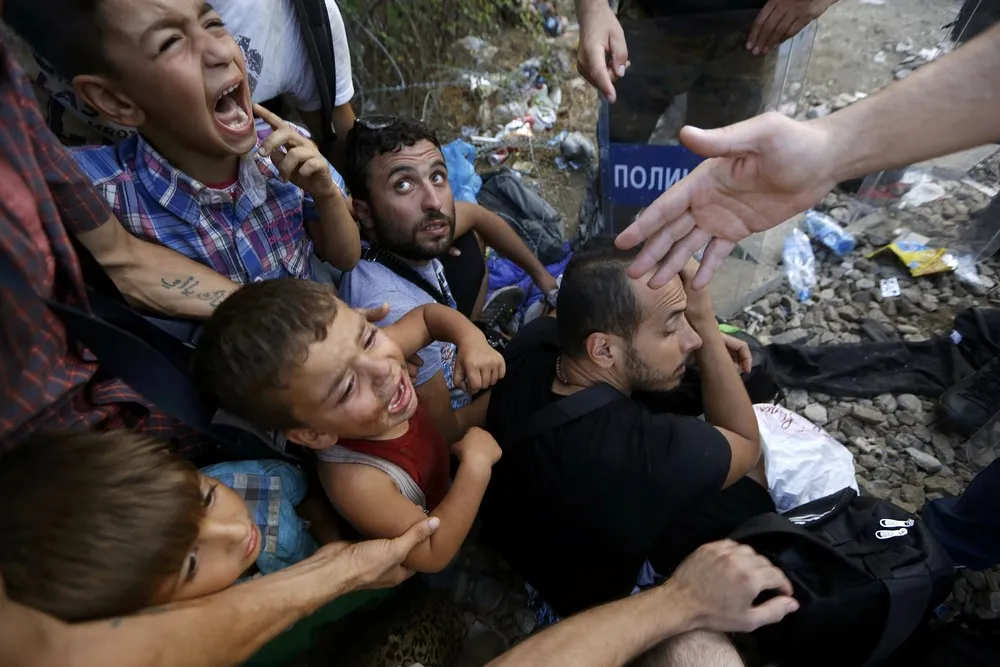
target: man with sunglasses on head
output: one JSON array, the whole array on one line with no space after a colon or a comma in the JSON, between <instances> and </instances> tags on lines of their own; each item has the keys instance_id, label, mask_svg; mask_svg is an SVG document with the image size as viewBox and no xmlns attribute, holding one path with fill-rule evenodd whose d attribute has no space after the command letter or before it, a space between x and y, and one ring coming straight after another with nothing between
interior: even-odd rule
<instances>
[{"instance_id":1,"label":"man with sunglasses on head","mask_svg":"<svg viewBox=\"0 0 1000 667\"><path fill-rule=\"evenodd\" d=\"M392 323L417 306L436 302L455 308L487 330L501 346L500 329L512 334L510 322L525 296L519 287L502 288L485 300L488 279L482 246L487 244L525 270L539 288L553 300L558 282L503 219L475 203L455 202L438 137L425 124L404 117L372 116L359 119L348 136L345 179L353 199L354 215L362 227L362 261L341 279L340 296L353 307L389 305L391 313L381 324ZM451 344L435 343L420 352L423 364L417 375L417 394L447 441L456 441L469 426L481 426L485 417L486 397L475 401L460 387L452 383L455 352Z\"/></svg>"}]
</instances>

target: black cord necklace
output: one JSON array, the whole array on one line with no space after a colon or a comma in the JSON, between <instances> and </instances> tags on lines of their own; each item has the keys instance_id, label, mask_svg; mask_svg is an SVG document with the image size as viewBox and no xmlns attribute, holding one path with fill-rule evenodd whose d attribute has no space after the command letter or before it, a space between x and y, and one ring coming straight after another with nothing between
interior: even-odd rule
<instances>
[{"instance_id":1,"label":"black cord necklace","mask_svg":"<svg viewBox=\"0 0 1000 667\"><path fill-rule=\"evenodd\" d=\"M412 267L379 246L372 241L362 254L362 259L381 264L406 280L413 283L422 289L434 299L437 303L450 307L451 303L446 294L447 290L438 277L439 289L435 289L428 280Z\"/></svg>"}]
</instances>

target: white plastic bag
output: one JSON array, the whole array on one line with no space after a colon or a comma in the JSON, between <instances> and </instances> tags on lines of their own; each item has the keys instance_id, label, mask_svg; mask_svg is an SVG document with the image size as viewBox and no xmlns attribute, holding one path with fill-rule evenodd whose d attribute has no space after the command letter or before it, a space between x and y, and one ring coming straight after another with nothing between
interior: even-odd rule
<instances>
[{"instance_id":1,"label":"white plastic bag","mask_svg":"<svg viewBox=\"0 0 1000 667\"><path fill-rule=\"evenodd\" d=\"M754 408L758 423L769 491L778 512L783 513L813 500L827 496L848 486L858 490L852 453L824 430L803 417L781 406L770 404L756 404Z\"/></svg>"}]
</instances>

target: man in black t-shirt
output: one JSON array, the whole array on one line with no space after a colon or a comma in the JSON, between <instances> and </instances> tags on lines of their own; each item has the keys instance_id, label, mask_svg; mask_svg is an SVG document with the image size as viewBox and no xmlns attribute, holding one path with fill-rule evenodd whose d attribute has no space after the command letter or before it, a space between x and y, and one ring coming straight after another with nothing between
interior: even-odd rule
<instances>
[{"instance_id":1,"label":"man in black t-shirt","mask_svg":"<svg viewBox=\"0 0 1000 667\"><path fill-rule=\"evenodd\" d=\"M600 238L573 258L564 275L557 306L558 318L544 317L524 327L508 345L506 378L494 388L485 425L501 444L505 454L496 466L480 512L489 538L514 570L527 580L561 617L631 593L647 560L656 572L665 575L699 545L724 537L747 518L773 509L764 481L757 424L752 405L718 327L708 292L687 290L679 277L657 291L624 275L636 252L619 250ZM621 397L552 431L518 440L526 418L545 405L599 383L606 383L621 392ZM635 392L664 392L676 387L692 357L700 371L705 418L657 412L643 403Z\"/></svg>"},{"instance_id":2,"label":"man in black t-shirt","mask_svg":"<svg viewBox=\"0 0 1000 667\"><path fill-rule=\"evenodd\" d=\"M825 12L837 0L619 0L617 17L607 0L575 0L581 33L578 51L578 71L613 102L620 100L610 113L610 138L611 142L646 143L665 111L668 136L673 139L684 123L704 128L715 128L741 121L764 111L775 76L777 48Z\"/></svg>"}]
</instances>

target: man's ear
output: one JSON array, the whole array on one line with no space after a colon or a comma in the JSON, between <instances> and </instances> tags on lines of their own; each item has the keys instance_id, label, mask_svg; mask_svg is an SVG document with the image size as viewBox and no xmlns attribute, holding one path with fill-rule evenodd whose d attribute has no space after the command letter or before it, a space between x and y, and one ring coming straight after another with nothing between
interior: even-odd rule
<instances>
[{"instance_id":1,"label":"man's ear","mask_svg":"<svg viewBox=\"0 0 1000 667\"><path fill-rule=\"evenodd\" d=\"M595 364L605 369L610 369L614 364L617 354L617 341L614 337L602 332L596 332L589 335L585 341L585 345L588 355Z\"/></svg>"},{"instance_id":2,"label":"man's ear","mask_svg":"<svg viewBox=\"0 0 1000 667\"><path fill-rule=\"evenodd\" d=\"M310 449L326 449L336 444L338 440L338 436L317 431L308 427L295 427L284 431L284 435L291 441L302 445Z\"/></svg>"},{"instance_id":3,"label":"man's ear","mask_svg":"<svg viewBox=\"0 0 1000 667\"><path fill-rule=\"evenodd\" d=\"M74 78L72 83L77 96L106 119L124 127L137 128L143 125L145 121L145 115L141 108L128 96L118 90L114 83L105 76L97 75L79 75Z\"/></svg>"},{"instance_id":4,"label":"man's ear","mask_svg":"<svg viewBox=\"0 0 1000 667\"><path fill-rule=\"evenodd\" d=\"M353 201L354 213L354 217L365 230L371 230L374 225L370 203L354 198Z\"/></svg>"}]
</instances>

